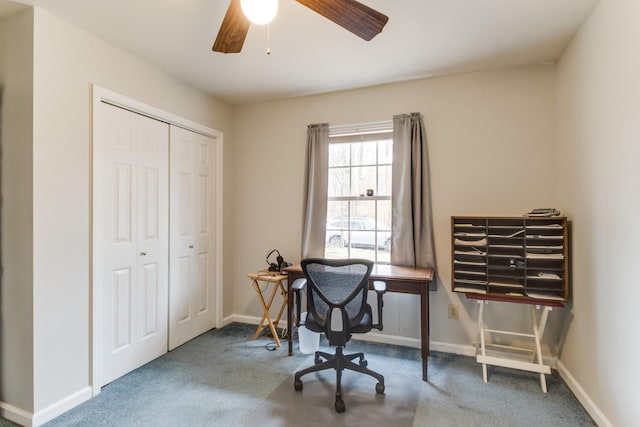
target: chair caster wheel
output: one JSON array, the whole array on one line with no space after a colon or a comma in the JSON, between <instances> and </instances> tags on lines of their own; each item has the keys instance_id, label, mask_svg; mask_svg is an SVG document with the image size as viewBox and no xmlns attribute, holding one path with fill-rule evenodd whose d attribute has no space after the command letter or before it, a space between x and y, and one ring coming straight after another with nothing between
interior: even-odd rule
<instances>
[{"instance_id":1,"label":"chair caster wheel","mask_svg":"<svg viewBox=\"0 0 640 427\"><path fill-rule=\"evenodd\" d=\"M341 399L335 401L335 409L337 413L343 413L345 410L345 405L343 400Z\"/></svg>"},{"instance_id":2,"label":"chair caster wheel","mask_svg":"<svg viewBox=\"0 0 640 427\"><path fill-rule=\"evenodd\" d=\"M295 391L301 391L303 388L303 384L301 380L299 379L298 379L294 381L294 387Z\"/></svg>"},{"instance_id":3,"label":"chair caster wheel","mask_svg":"<svg viewBox=\"0 0 640 427\"><path fill-rule=\"evenodd\" d=\"M368 366L368 363L366 359L362 359L359 363L359 366L365 368Z\"/></svg>"},{"instance_id":4,"label":"chair caster wheel","mask_svg":"<svg viewBox=\"0 0 640 427\"><path fill-rule=\"evenodd\" d=\"M319 355L316 355L314 361L315 365L318 365L322 363L322 361Z\"/></svg>"},{"instance_id":5,"label":"chair caster wheel","mask_svg":"<svg viewBox=\"0 0 640 427\"><path fill-rule=\"evenodd\" d=\"M385 390L385 387L383 383L377 383L375 389L377 394L384 394Z\"/></svg>"}]
</instances>

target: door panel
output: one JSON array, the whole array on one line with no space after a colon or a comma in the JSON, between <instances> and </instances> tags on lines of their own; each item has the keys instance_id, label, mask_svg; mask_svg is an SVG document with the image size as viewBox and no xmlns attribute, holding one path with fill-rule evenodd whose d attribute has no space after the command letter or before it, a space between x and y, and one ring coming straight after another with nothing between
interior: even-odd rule
<instances>
[{"instance_id":1,"label":"door panel","mask_svg":"<svg viewBox=\"0 0 640 427\"><path fill-rule=\"evenodd\" d=\"M96 122L97 131L94 138L94 154L96 158L94 201L94 225L96 230L94 240L96 279L100 282L93 285L101 292L102 305L99 309L100 337L100 386L105 384L127 372L135 362L135 354L133 348L135 327L132 317L137 265L136 240L137 230L136 225L137 207L133 202L137 196L135 185L137 181L137 119L135 115L122 114L121 110L105 105L100 105L102 119Z\"/></svg>"},{"instance_id":2,"label":"door panel","mask_svg":"<svg viewBox=\"0 0 640 427\"><path fill-rule=\"evenodd\" d=\"M171 291L172 297L175 296L176 305L175 306L175 312L179 324L183 324L191 319L191 313L190 300L189 296L191 293L190 289L191 285L191 260L189 256L180 256L177 261L177 276L178 280L171 282Z\"/></svg>"},{"instance_id":3,"label":"door panel","mask_svg":"<svg viewBox=\"0 0 640 427\"><path fill-rule=\"evenodd\" d=\"M138 160L138 235L138 260L137 327L138 347L136 364L139 366L165 353L168 349L168 283L169 213L168 155L169 145L169 131L168 124L142 116L138 116L139 143Z\"/></svg>"},{"instance_id":4,"label":"door panel","mask_svg":"<svg viewBox=\"0 0 640 427\"><path fill-rule=\"evenodd\" d=\"M170 204L171 215L170 284L169 348L172 349L208 330L215 326L215 319L212 265L215 255L212 250L213 198L213 148L215 140L171 125L170 166L171 197Z\"/></svg>"},{"instance_id":5,"label":"door panel","mask_svg":"<svg viewBox=\"0 0 640 427\"><path fill-rule=\"evenodd\" d=\"M122 351L131 345L131 335L132 331L131 316L131 306L132 276L130 267L114 271L113 279L113 311L114 315L113 320L113 335L111 351L114 353Z\"/></svg>"},{"instance_id":6,"label":"door panel","mask_svg":"<svg viewBox=\"0 0 640 427\"><path fill-rule=\"evenodd\" d=\"M178 193L176 194L180 208L178 210L175 214L179 216L180 236L189 240L192 230L192 215L187 214L191 209L193 202L191 195L192 189L192 173L189 171L180 171L178 175ZM184 162L182 167L188 167L188 162ZM174 212L177 207L172 206Z\"/></svg>"},{"instance_id":7,"label":"door panel","mask_svg":"<svg viewBox=\"0 0 640 427\"><path fill-rule=\"evenodd\" d=\"M209 299L208 297L209 289L208 285L209 281L207 276L208 268L208 260L207 253L202 253L195 256L196 269L197 273L196 283L197 299L197 314L201 315L209 309L208 304Z\"/></svg>"},{"instance_id":8,"label":"door panel","mask_svg":"<svg viewBox=\"0 0 640 427\"><path fill-rule=\"evenodd\" d=\"M133 178L132 166L129 164L115 164L115 179L116 179L114 200L115 198L115 237L114 242L128 243L132 243L132 237L133 219L134 211L132 206Z\"/></svg>"},{"instance_id":9,"label":"door panel","mask_svg":"<svg viewBox=\"0 0 640 427\"><path fill-rule=\"evenodd\" d=\"M195 135L195 190L194 222L197 226L195 230L195 248L196 252L195 261L197 265L198 277L200 282L197 318L197 334L201 333L212 328L215 324L215 304L213 280L214 251L213 238L214 211L212 201L214 197L212 189L214 188L213 181L214 172L212 167L214 163L213 148L214 140L200 135Z\"/></svg>"},{"instance_id":10,"label":"door panel","mask_svg":"<svg viewBox=\"0 0 640 427\"><path fill-rule=\"evenodd\" d=\"M100 295L100 305L96 313L99 326L97 383L102 386L167 351L168 270L168 125L101 102L94 130L94 262L95 278L94 287Z\"/></svg>"},{"instance_id":11,"label":"door panel","mask_svg":"<svg viewBox=\"0 0 640 427\"><path fill-rule=\"evenodd\" d=\"M143 278L142 282L143 290L143 300L141 305L143 309L142 338L144 340L148 339L159 332L160 326L158 323L159 317L159 309L158 304L159 290L158 263L151 263L143 266Z\"/></svg>"},{"instance_id":12,"label":"door panel","mask_svg":"<svg viewBox=\"0 0 640 427\"><path fill-rule=\"evenodd\" d=\"M159 212L159 200L160 196L158 192L159 190L159 170L145 167L142 171L141 190L142 203L141 207L144 220L144 227L141 231L143 240L157 240L159 236L158 220L161 215Z\"/></svg>"},{"instance_id":13,"label":"door panel","mask_svg":"<svg viewBox=\"0 0 640 427\"><path fill-rule=\"evenodd\" d=\"M198 175L196 179L197 191L196 190L197 196L196 201L197 205L195 208L197 230L198 234L208 236L210 223L209 225L208 203L209 185L209 176Z\"/></svg>"}]
</instances>

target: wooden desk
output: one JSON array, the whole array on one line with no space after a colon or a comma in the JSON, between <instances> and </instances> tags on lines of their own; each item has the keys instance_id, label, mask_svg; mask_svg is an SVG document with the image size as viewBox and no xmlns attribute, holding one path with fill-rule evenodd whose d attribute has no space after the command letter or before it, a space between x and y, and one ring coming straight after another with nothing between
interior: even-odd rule
<instances>
[{"instance_id":1,"label":"wooden desk","mask_svg":"<svg viewBox=\"0 0 640 427\"><path fill-rule=\"evenodd\" d=\"M434 277L434 270L430 268L418 268L375 264L370 279L369 286L372 290L372 281L379 280L384 281L387 285L387 292L393 292L420 295L421 305L421 349L423 373L423 380L427 381L427 369L429 350L429 285ZM288 293L287 328L288 354L293 355L292 337L291 335L292 325L293 294L291 290L291 285L296 279L305 277L299 264L284 269L288 274Z\"/></svg>"}]
</instances>

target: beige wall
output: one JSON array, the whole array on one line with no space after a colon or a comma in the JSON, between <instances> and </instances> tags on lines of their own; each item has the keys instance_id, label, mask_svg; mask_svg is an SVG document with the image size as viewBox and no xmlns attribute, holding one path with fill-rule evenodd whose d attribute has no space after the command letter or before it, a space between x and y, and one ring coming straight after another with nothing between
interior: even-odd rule
<instances>
[{"instance_id":1,"label":"beige wall","mask_svg":"<svg viewBox=\"0 0 640 427\"><path fill-rule=\"evenodd\" d=\"M475 338L477 305L450 292L450 215L520 215L534 207L555 206L554 119L554 66L535 66L437 78L235 108L235 173L232 178L234 195L233 258L226 261L233 269L234 314L260 317L261 313L257 298L244 274L266 267L264 256L270 248L279 248L286 260L299 261L306 128L309 123L329 122L336 125L388 120L395 114L416 111L424 114L431 168L438 268L443 282L431 299L431 340L442 344L469 347ZM385 334L417 340L419 336L419 300L413 296L388 294L385 298ZM511 323L528 323L527 312L520 307L497 306L488 320L499 318ZM460 320L449 320L446 315L448 302L461 303ZM546 336L554 346L556 340L554 332ZM549 329L554 330L556 312Z\"/></svg>"},{"instance_id":2,"label":"beige wall","mask_svg":"<svg viewBox=\"0 0 640 427\"><path fill-rule=\"evenodd\" d=\"M27 10L0 20L0 85L1 201L1 253L0 312L2 316L0 322L0 400L28 409L33 408L33 362L29 356L33 351L33 343L26 331L31 331L33 326L32 255L32 179L33 57L33 11Z\"/></svg>"},{"instance_id":3,"label":"beige wall","mask_svg":"<svg viewBox=\"0 0 640 427\"><path fill-rule=\"evenodd\" d=\"M604 425L629 426L638 424L640 417L637 388L640 380L640 365L637 360L640 348L636 329L640 323L638 272L638 245L640 234L638 185L640 179L640 53L638 46L640 35L640 2L625 0L602 1L559 62L557 82L557 150L560 162L558 169L558 199L573 221L573 303L566 324L567 334L561 355L561 361L603 413L593 414Z\"/></svg>"},{"instance_id":4,"label":"beige wall","mask_svg":"<svg viewBox=\"0 0 640 427\"><path fill-rule=\"evenodd\" d=\"M224 132L231 127L231 108L181 84L163 72L129 54L123 52L37 8L34 17L34 122L33 151L34 295L34 408L36 412L87 387L90 382L90 288L90 269L91 217L90 213L91 167L91 84L94 83L177 115Z\"/></svg>"}]
</instances>

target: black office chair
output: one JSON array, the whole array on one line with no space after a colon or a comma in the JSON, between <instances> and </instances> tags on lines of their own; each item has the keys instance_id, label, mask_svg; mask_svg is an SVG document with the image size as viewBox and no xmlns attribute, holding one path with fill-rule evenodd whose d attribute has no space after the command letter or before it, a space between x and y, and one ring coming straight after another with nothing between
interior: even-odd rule
<instances>
[{"instance_id":1,"label":"black office chair","mask_svg":"<svg viewBox=\"0 0 640 427\"><path fill-rule=\"evenodd\" d=\"M336 348L335 355L319 351L315 353L315 365L295 373L294 389L299 392L303 387L301 377L309 373L329 369L336 369L336 383L335 408L338 413L344 412L345 405L342 399L341 384L342 370L347 369L369 375L378 380L375 389L378 394L385 394L384 376L367 368L367 363L363 353L347 355L343 354L343 348L350 339L353 333L367 333L374 327L382 331L382 296L386 289L386 283L377 281L373 284L378 296L378 324L372 324L372 308L367 302L368 284L373 265L370 260L356 259L331 260L327 259L305 259L300 263L307 280L307 312L305 325L309 330L319 333L324 333L330 345ZM300 306L298 302L296 319L300 319ZM359 359L358 364L354 363L354 359ZM300 293L299 285L295 292Z\"/></svg>"}]
</instances>

